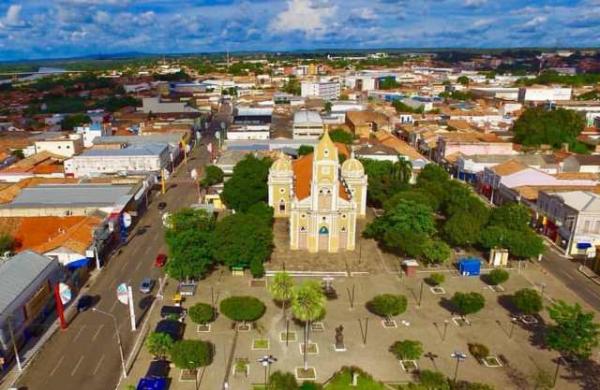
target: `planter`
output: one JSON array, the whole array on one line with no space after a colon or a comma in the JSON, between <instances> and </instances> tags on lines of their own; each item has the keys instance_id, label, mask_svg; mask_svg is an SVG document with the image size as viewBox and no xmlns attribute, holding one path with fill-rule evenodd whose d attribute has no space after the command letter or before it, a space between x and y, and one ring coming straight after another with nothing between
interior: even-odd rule
<instances>
[{"instance_id":1,"label":"planter","mask_svg":"<svg viewBox=\"0 0 600 390\"><path fill-rule=\"evenodd\" d=\"M237 326L237 330L240 332L249 332L252 328L253 327L249 324L238 324Z\"/></svg>"},{"instance_id":2,"label":"planter","mask_svg":"<svg viewBox=\"0 0 600 390\"><path fill-rule=\"evenodd\" d=\"M503 366L500 360L495 356L493 354L482 359L482 363L487 367L494 368L501 367Z\"/></svg>"},{"instance_id":3,"label":"planter","mask_svg":"<svg viewBox=\"0 0 600 390\"><path fill-rule=\"evenodd\" d=\"M250 287L266 287L266 279L252 279L250 282Z\"/></svg>"},{"instance_id":4,"label":"planter","mask_svg":"<svg viewBox=\"0 0 600 390\"><path fill-rule=\"evenodd\" d=\"M381 321L383 327L386 328L397 328L397 324L395 320L387 319Z\"/></svg>"},{"instance_id":5,"label":"planter","mask_svg":"<svg viewBox=\"0 0 600 390\"><path fill-rule=\"evenodd\" d=\"M260 338L258 339L254 339L252 343L252 350L268 350L270 345L269 340L269 339L264 338Z\"/></svg>"},{"instance_id":6,"label":"planter","mask_svg":"<svg viewBox=\"0 0 600 390\"><path fill-rule=\"evenodd\" d=\"M245 377L249 377L250 367L248 359L242 358L239 359L238 358L232 368L233 374L234 376L239 375L244 375Z\"/></svg>"},{"instance_id":7,"label":"planter","mask_svg":"<svg viewBox=\"0 0 600 390\"><path fill-rule=\"evenodd\" d=\"M309 342L307 346L307 355L315 355L319 353L318 343ZM299 346L301 356L302 355L304 355L304 343L300 343Z\"/></svg>"},{"instance_id":8,"label":"planter","mask_svg":"<svg viewBox=\"0 0 600 390\"><path fill-rule=\"evenodd\" d=\"M324 323L319 321L318 321L311 323L311 331L316 332L323 332L325 329Z\"/></svg>"},{"instance_id":9,"label":"planter","mask_svg":"<svg viewBox=\"0 0 600 390\"><path fill-rule=\"evenodd\" d=\"M297 380L303 380L301 381L308 380L314 381L318 378L317 377L316 369L312 367L308 367L305 371L304 367L297 367L295 370L295 376Z\"/></svg>"},{"instance_id":10,"label":"planter","mask_svg":"<svg viewBox=\"0 0 600 390\"><path fill-rule=\"evenodd\" d=\"M471 325L470 321L467 318L460 316L456 317L452 317L452 320L455 325L461 327L465 326L469 326Z\"/></svg>"},{"instance_id":11,"label":"planter","mask_svg":"<svg viewBox=\"0 0 600 390\"><path fill-rule=\"evenodd\" d=\"M399 362L402 368L405 372L410 372L418 370L418 365L416 361L414 360L399 360Z\"/></svg>"},{"instance_id":12,"label":"planter","mask_svg":"<svg viewBox=\"0 0 600 390\"><path fill-rule=\"evenodd\" d=\"M197 325L197 332L200 333L206 333L211 332L211 324L199 324L201 325Z\"/></svg>"},{"instance_id":13,"label":"planter","mask_svg":"<svg viewBox=\"0 0 600 390\"><path fill-rule=\"evenodd\" d=\"M287 342L296 342L297 340L297 333L294 331L289 331L291 332L287 332ZM286 333L285 331L280 333L280 342L286 343Z\"/></svg>"},{"instance_id":14,"label":"planter","mask_svg":"<svg viewBox=\"0 0 600 390\"><path fill-rule=\"evenodd\" d=\"M197 371L195 370L187 370L183 369L180 371L179 382L194 382L196 381Z\"/></svg>"},{"instance_id":15,"label":"planter","mask_svg":"<svg viewBox=\"0 0 600 390\"><path fill-rule=\"evenodd\" d=\"M438 295L442 295L446 294L446 292L444 288L439 286L433 286L435 287L431 287L430 290L433 294Z\"/></svg>"},{"instance_id":16,"label":"planter","mask_svg":"<svg viewBox=\"0 0 600 390\"><path fill-rule=\"evenodd\" d=\"M523 315L519 317L521 318L520 319L524 324L529 325L534 325L539 323L538 319L532 315Z\"/></svg>"}]
</instances>

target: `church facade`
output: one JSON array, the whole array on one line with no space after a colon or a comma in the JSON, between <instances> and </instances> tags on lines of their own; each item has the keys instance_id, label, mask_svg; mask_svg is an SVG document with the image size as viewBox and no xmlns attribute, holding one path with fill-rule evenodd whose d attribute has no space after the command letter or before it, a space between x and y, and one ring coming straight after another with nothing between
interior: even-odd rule
<instances>
[{"instance_id":1,"label":"church facade","mask_svg":"<svg viewBox=\"0 0 600 390\"><path fill-rule=\"evenodd\" d=\"M274 208L275 218L289 218L290 246L292 250L307 250L314 253L319 251L332 252L355 249L357 219L366 216L367 178L361 162L353 158L346 159L340 168L338 147L332 142L326 131L312 153L293 161L284 156L275 161L270 169L268 182L269 194L269 205Z\"/></svg>"}]
</instances>

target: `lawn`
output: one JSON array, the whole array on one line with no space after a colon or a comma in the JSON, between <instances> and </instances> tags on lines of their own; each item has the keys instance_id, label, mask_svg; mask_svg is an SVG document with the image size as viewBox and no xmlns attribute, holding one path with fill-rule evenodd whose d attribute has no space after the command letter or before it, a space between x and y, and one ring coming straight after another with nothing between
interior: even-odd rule
<instances>
[{"instance_id":1,"label":"lawn","mask_svg":"<svg viewBox=\"0 0 600 390\"><path fill-rule=\"evenodd\" d=\"M385 386L379 382L375 381L374 379L364 372L360 372L358 379L358 384L355 388L351 386L352 378L352 374L350 369L345 367L341 371L337 373L331 381L325 388L327 390L346 390L350 389L367 390L386 390Z\"/></svg>"}]
</instances>

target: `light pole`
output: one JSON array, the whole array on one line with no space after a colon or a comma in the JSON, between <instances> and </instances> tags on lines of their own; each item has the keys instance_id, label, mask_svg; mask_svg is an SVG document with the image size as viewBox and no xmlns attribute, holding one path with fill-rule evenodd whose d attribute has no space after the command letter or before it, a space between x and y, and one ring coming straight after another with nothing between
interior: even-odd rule
<instances>
[{"instance_id":1,"label":"light pole","mask_svg":"<svg viewBox=\"0 0 600 390\"><path fill-rule=\"evenodd\" d=\"M124 355L119 330L117 319L113 314L106 312L96 308L92 308L92 311L101 314L111 317L113 321L117 338L117 341L119 349L121 361L123 378L127 378L127 373L125 365Z\"/></svg>"},{"instance_id":2,"label":"light pole","mask_svg":"<svg viewBox=\"0 0 600 390\"><path fill-rule=\"evenodd\" d=\"M559 356L556 361L557 365L556 363L555 375L554 373L553 383L552 387L554 388L556 385L559 373L561 361L562 357Z\"/></svg>"},{"instance_id":3,"label":"light pole","mask_svg":"<svg viewBox=\"0 0 600 390\"><path fill-rule=\"evenodd\" d=\"M511 326L509 334L509 339L512 339L514 329L516 322L517 324L518 318L514 317L513 317L511 317Z\"/></svg>"},{"instance_id":4,"label":"light pole","mask_svg":"<svg viewBox=\"0 0 600 390\"><path fill-rule=\"evenodd\" d=\"M454 351L451 355L452 358L456 360L456 363L454 377L453 381L455 385L456 384L459 366L460 362L464 361L467 357L467 355L466 354L459 351Z\"/></svg>"},{"instance_id":5,"label":"light pole","mask_svg":"<svg viewBox=\"0 0 600 390\"><path fill-rule=\"evenodd\" d=\"M442 341L445 341L447 330L447 329L449 322L448 320L444 320L444 329L442 339Z\"/></svg>"},{"instance_id":6,"label":"light pole","mask_svg":"<svg viewBox=\"0 0 600 390\"><path fill-rule=\"evenodd\" d=\"M277 362L277 358L276 358L272 355L266 355L256 360L264 367L265 370L264 375L265 390L267 389L269 381L270 370L270 366L274 363Z\"/></svg>"}]
</instances>

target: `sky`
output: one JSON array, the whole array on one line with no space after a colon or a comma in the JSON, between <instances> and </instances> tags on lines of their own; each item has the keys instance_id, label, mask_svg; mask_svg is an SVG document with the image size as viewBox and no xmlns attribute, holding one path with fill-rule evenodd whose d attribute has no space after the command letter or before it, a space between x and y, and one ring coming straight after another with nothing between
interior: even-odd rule
<instances>
[{"instance_id":1,"label":"sky","mask_svg":"<svg viewBox=\"0 0 600 390\"><path fill-rule=\"evenodd\" d=\"M0 60L59 58L130 52L157 53L184 53L203 52L317 49L415 48L456 47L482 48L543 46L548 47L573 47L598 46L600 42L600 0L346 0L21 0L0 0Z\"/></svg>"}]
</instances>

